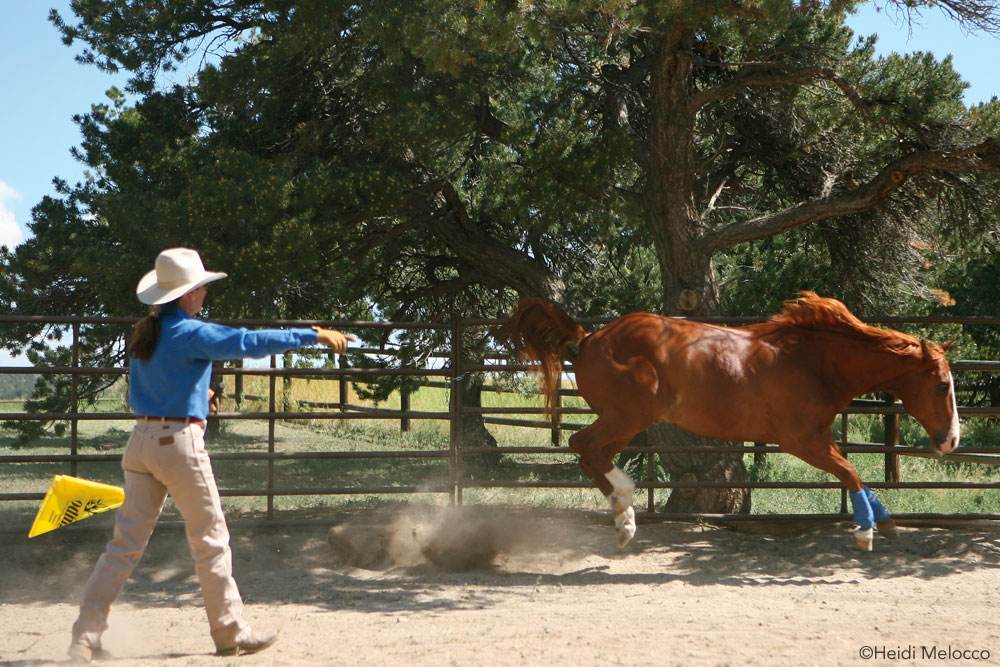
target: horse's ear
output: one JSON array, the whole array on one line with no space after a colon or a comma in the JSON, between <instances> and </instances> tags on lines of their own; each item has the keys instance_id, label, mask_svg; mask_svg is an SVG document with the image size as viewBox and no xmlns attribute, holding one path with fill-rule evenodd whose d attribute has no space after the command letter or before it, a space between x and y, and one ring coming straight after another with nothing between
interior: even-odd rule
<instances>
[{"instance_id":1,"label":"horse's ear","mask_svg":"<svg viewBox=\"0 0 1000 667\"><path fill-rule=\"evenodd\" d=\"M931 343L924 339L921 339L920 344L921 342L922 355L926 358L930 359L933 358ZM955 341L955 338L939 346L942 353L944 353L950 348Z\"/></svg>"}]
</instances>

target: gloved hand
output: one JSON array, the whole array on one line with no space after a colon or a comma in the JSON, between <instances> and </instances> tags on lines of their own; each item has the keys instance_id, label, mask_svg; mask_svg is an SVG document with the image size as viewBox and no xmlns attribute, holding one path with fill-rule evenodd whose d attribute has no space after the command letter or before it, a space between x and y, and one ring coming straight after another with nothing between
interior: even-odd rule
<instances>
[{"instance_id":1,"label":"gloved hand","mask_svg":"<svg viewBox=\"0 0 1000 667\"><path fill-rule=\"evenodd\" d=\"M217 379L210 387L208 391L209 403L209 413L214 415L219 413L221 409L221 402L223 397L225 386L221 379Z\"/></svg>"},{"instance_id":2,"label":"gloved hand","mask_svg":"<svg viewBox=\"0 0 1000 667\"><path fill-rule=\"evenodd\" d=\"M221 394L216 394L214 390L210 388L208 391L209 401L209 414L215 415L219 413L221 405Z\"/></svg>"},{"instance_id":3,"label":"gloved hand","mask_svg":"<svg viewBox=\"0 0 1000 667\"><path fill-rule=\"evenodd\" d=\"M356 340L354 337L346 335L337 330L325 329L318 326L312 326L317 333L319 343L329 347L335 352L339 354L345 352L349 343L347 342Z\"/></svg>"}]
</instances>

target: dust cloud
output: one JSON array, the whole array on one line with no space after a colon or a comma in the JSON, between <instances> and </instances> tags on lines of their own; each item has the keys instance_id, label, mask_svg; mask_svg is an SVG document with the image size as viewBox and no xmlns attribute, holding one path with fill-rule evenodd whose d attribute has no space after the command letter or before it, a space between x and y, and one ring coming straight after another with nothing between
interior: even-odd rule
<instances>
[{"instance_id":1,"label":"dust cloud","mask_svg":"<svg viewBox=\"0 0 1000 667\"><path fill-rule=\"evenodd\" d=\"M355 517L335 525L328 532L328 542L336 554L345 564L363 569L382 570L398 567L430 566L443 571L460 571L492 568L501 554L507 557L521 555L539 549L550 549L572 539L566 529L558 528L543 520L532 521L522 513L512 514L498 509L475 507L434 507L410 506L391 513L382 512L363 517Z\"/></svg>"}]
</instances>

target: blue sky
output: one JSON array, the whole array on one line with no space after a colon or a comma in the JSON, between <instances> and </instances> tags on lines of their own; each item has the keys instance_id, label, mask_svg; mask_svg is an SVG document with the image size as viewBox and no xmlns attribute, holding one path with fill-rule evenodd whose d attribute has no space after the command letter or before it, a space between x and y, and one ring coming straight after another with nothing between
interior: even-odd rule
<instances>
[{"instance_id":1,"label":"blue sky","mask_svg":"<svg viewBox=\"0 0 1000 667\"><path fill-rule=\"evenodd\" d=\"M79 144L79 134L72 118L74 114L87 112L91 104L103 101L105 91L114 85L123 86L125 77L108 75L74 61L74 49L63 45L57 31L47 20L49 7L57 7L64 15L68 14L69 1L56 3L33 0L0 0L3 18L0 22L0 121L0 244L9 244L27 233L26 224L30 219L30 211L46 194L53 194L52 180L55 175L74 183L82 179L83 169L69 154L70 147Z\"/></svg>"},{"instance_id":2,"label":"blue sky","mask_svg":"<svg viewBox=\"0 0 1000 667\"><path fill-rule=\"evenodd\" d=\"M52 180L55 176L74 184L83 178L83 167L70 156L70 148L78 144L80 137L72 116L88 112L92 104L106 102L105 92L113 85L123 89L127 77L123 74L112 75L74 61L80 46L66 47L47 18L50 6L69 18L69 0L42 2L35 0L0 0L0 118L0 245L14 246L26 236L31 209L46 195L54 194ZM936 10L929 11L912 30L895 14L878 13L868 5L848 21L858 35L879 34L879 52L931 51L940 58L952 53L954 67L971 86L964 97L969 105L1000 95L1000 78L993 69L1000 61L1000 38L965 33Z\"/></svg>"},{"instance_id":3,"label":"blue sky","mask_svg":"<svg viewBox=\"0 0 1000 667\"><path fill-rule=\"evenodd\" d=\"M0 244L15 245L26 235L31 210L45 195L53 194L52 179L57 176L74 184L83 177L83 168L69 153L71 147L79 143L79 133L71 117L89 111L91 104L105 102L105 91L114 85L124 88L125 74L112 75L74 61L78 46L64 46L53 26L46 20L50 6L69 16L69 1L0 0L3 19L0 23L0 123ZM880 52L930 51L941 57L952 53L954 68L972 85L966 94L966 103L987 101L1000 93L1000 79L993 70L1000 61L1000 38L965 34L938 11L929 11L911 33L901 19L867 8L849 21L857 34L878 34Z\"/></svg>"}]
</instances>

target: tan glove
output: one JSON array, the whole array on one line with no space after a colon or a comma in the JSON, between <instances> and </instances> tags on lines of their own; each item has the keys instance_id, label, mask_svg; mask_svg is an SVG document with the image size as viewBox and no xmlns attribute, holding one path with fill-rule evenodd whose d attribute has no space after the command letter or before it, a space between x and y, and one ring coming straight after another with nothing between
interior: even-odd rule
<instances>
[{"instance_id":1,"label":"tan glove","mask_svg":"<svg viewBox=\"0 0 1000 667\"><path fill-rule=\"evenodd\" d=\"M214 390L210 388L208 391L209 401L209 413L215 415L219 413L221 405L221 395L216 394Z\"/></svg>"},{"instance_id":2,"label":"tan glove","mask_svg":"<svg viewBox=\"0 0 1000 667\"><path fill-rule=\"evenodd\" d=\"M221 379L217 379L210 387L208 391L209 405L209 413L214 415L219 413L221 409L221 403L223 396L225 386Z\"/></svg>"},{"instance_id":3,"label":"tan glove","mask_svg":"<svg viewBox=\"0 0 1000 667\"><path fill-rule=\"evenodd\" d=\"M314 325L313 328L317 333L319 343L329 347L335 352L340 354L346 351L349 341L357 340L354 337L346 335L336 330L324 329Z\"/></svg>"}]
</instances>

